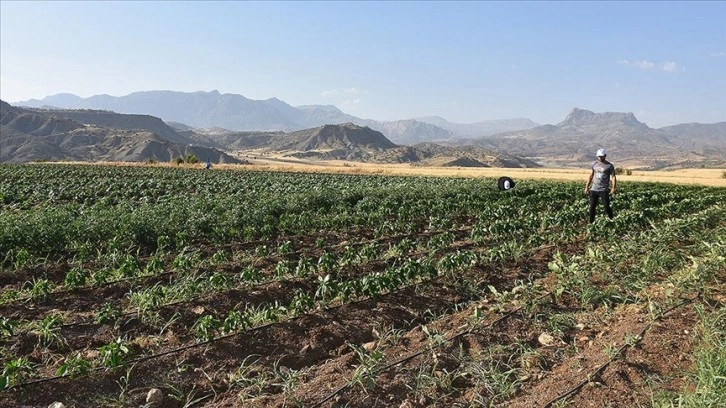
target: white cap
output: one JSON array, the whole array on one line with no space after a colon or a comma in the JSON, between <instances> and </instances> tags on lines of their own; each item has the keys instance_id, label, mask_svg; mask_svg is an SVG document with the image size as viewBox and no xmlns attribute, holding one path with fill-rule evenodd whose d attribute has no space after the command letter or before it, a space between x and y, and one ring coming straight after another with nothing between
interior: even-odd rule
<instances>
[{"instance_id":1,"label":"white cap","mask_svg":"<svg viewBox=\"0 0 726 408\"><path fill-rule=\"evenodd\" d=\"M605 149L603 148L601 148L597 151L596 156L606 156L607 154Z\"/></svg>"}]
</instances>

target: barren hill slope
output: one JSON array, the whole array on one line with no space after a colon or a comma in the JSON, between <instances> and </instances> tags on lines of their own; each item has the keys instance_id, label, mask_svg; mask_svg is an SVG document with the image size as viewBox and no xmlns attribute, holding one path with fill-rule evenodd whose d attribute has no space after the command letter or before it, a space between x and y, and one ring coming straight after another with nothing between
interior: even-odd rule
<instances>
[{"instance_id":1,"label":"barren hill slope","mask_svg":"<svg viewBox=\"0 0 726 408\"><path fill-rule=\"evenodd\" d=\"M614 112L596 113L586 110L574 108L564 120L556 125L545 125L522 131L508 132L474 140L475 144L486 148L495 149L519 156L528 157L545 165L566 166L584 166L594 161L594 152L601 147L607 148L613 160L623 165L656 168L671 166L680 162L689 163L697 162L706 165L718 165L723 159L714 148L726 150L726 134L715 136L706 143L701 140L688 138L685 133L679 136L674 133L678 128L667 131L651 128L641 122L631 113L620 113ZM720 135L721 128L717 125L704 125L703 132L708 130ZM683 149L686 144L690 149Z\"/></svg>"},{"instance_id":2,"label":"barren hill slope","mask_svg":"<svg viewBox=\"0 0 726 408\"><path fill-rule=\"evenodd\" d=\"M59 161L63 160L84 161L145 161L150 160L165 161L193 154L200 160L234 163L240 161L218 150L178 142L188 140L161 122L162 126L151 117L135 115L122 115L109 112L87 111L80 112L49 110L30 110L14 107L0 100L0 162L23 162L43 160ZM106 127L94 123L107 124L115 124L123 128ZM153 130L145 129L144 125L149 125L153 129L159 129L163 136ZM177 140L172 142L163 135ZM73 118L87 122L81 123Z\"/></svg>"},{"instance_id":3,"label":"barren hill slope","mask_svg":"<svg viewBox=\"0 0 726 408\"><path fill-rule=\"evenodd\" d=\"M326 125L319 127L290 133L282 137L275 137L272 142L272 147L281 150L295 150L299 151L320 150L327 150L349 148L368 149L379 150L392 148L396 146L381 133L366 127L359 126L352 123L337 125Z\"/></svg>"}]
</instances>

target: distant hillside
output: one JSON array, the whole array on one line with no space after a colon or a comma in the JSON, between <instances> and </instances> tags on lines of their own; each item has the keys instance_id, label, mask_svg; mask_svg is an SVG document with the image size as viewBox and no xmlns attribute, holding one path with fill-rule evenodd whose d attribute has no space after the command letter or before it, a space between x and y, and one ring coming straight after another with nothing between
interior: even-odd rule
<instances>
[{"instance_id":1,"label":"distant hillside","mask_svg":"<svg viewBox=\"0 0 726 408\"><path fill-rule=\"evenodd\" d=\"M381 122L370 120L358 121L361 123L386 135L392 141L398 144L413 144L430 141L437 141L446 140L456 136L453 132L446 130L434 125L411 119L412 120L404 120L385 122Z\"/></svg>"},{"instance_id":2,"label":"distant hillside","mask_svg":"<svg viewBox=\"0 0 726 408\"><path fill-rule=\"evenodd\" d=\"M105 95L82 98L69 94L60 94L19 103L26 106L52 106L63 109L75 109L73 119L82 124L127 129L145 121L143 128L175 143L235 151L250 149L278 149L305 152L320 150L338 151L335 156L360 159L370 156L361 145L351 149L346 140L325 141L324 135L317 135L315 141L306 141L306 132L328 125L352 124L379 132L391 143L398 145L414 145L427 142L448 146L472 145L533 161L545 166L587 166L594 158L592 153L600 147L606 147L619 165L637 168L717 167L726 165L723 153L726 149L726 122L711 124L683 124L654 129L639 121L633 113L609 112L598 113L575 107L560 123L539 125L526 118L505 119L464 124L453 123L437 116L393 121L379 121L351 116L331 105L307 105L294 107L276 98L254 100L233 94L222 94L217 91L201 92L147 91L120 97ZM120 120L109 111L137 116L129 124L104 122L97 110L105 110L110 119ZM48 132L55 126L69 126L55 121L37 132ZM79 109L90 109L96 112L94 118L85 118ZM174 124L176 130L166 126L162 120ZM301 131L303 135L289 136Z\"/></svg>"},{"instance_id":3,"label":"distant hillside","mask_svg":"<svg viewBox=\"0 0 726 408\"><path fill-rule=\"evenodd\" d=\"M471 145L465 145L452 147L427 142L411 146L414 149L422 153L420 155L424 160L429 159L445 160L444 164L436 164L443 165L467 167L479 166L477 162L489 167L522 168L531 168L542 167L538 164L531 160L495 150L483 148Z\"/></svg>"},{"instance_id":4,"label":"distant hillside","mask_svg":"<svg viewBox=\"0 0 726 408\"><path fill-rule=\"evenodd\" d=\"M135 115L123 115L107 112L87 111L33 110L21 109L0 101L0 162L23 162L45 160L60 161L64 160L83 161L145 161L149 160L166 161L192 154L202 161L209 160L215 162L238 163L242 162L218 150L179 142L189 140L179 135L157 118ZM103 126L112 124L119 127Z\"/></svg>"},{"instance_id":5,"label":"distant hillside","mask_svg":"<svg viewBox=\"0 0 726 408\"><path fill-rule=\"evenodd\" d=\"M726 122L720 122L712 124L706 124L692 123L682 124L659 128L658 130L672 137L672 139L677 141L685 146L689 146L702 144L707 146L722 147L726 141Z\"/></svg>"},{"instance_id":6,"label":"distant hillside","mask_svg":"<svg viewBox=\"0 0 726 408\"><path fill-rule=\"evenodd\" d=\"M196 128L222 128L234 131L281 131L288 132L313 128L329 124L353 123L362 126L367 126L382 133L390 140L398 144L410 144L454 138L481 136L503 131L524 129L537 125L527 119L518 119L481 122L468 125L450 123L438 117L438 123L434 120L405 119L394 121L381 121L359 118L345 113L331 105L306 105L294 107L276 98L264 100L253 100L237 94L222 94L215 90L210 92L196 92L152 91L138 92L120 97L101 95L83 98L70 94L59 94L35 100L16 102L15 105L38 108L47 108L108 110L128 114L145 114L160 118L167 123L174 122Z\"/></svg>"},{"instance_id":7,"label":"distant hillside","mask_svg":"<svg viewBox=\"0 0 726 408\"><path fill-rule=\"evenodd\" d=\"M150 115L122 114L108 111L88 110L58 110L45 111L55 115L60 116L87 125L91 124L100 127L129 130L142 129L155 133L162 138L168 141L177 143L186 144L192 143L193 141L180 135L171 127L158 118Z\"/></svg>"},{"instance_id":8,"label":"distant hillside","mask_svg":"<svg viewBox=\"0 0 726 408\"><path fill-rule=\"evenodd\" d=\"M350 123L336 125L327 125L295 132L233 132L220 129L212 130L207 129L190 131L188 137L197 139L204 136L226 151L253 156L258 154L281 153L288 156L303 159L328 160L344 160L383 163L417 163L423 165L443 165L467 167L478 166L517 167L540 167L534 161L473 146L449 147L427 142L410 146L394 144L381 133L370 128Z\"/></svg>"},{"instance_id":9,"label":"distant hillside","mask_svg":"<svg viewBox=\"0 0 726 408\"><path fill-rule=\"evenodd\" d=\"M452 123L440 117L434 116L432 117L424 117L415 119L421 122L428 123L449 131L453 136L463 138L472 138L488 136L499 133L530 129L539 125L529 119L523 118L492 120L467 124Z\"/></svg>"},{"instance_id":10,"label":"distant hillside","mask_svg":"<svg viewBox=\"0 0 726 408\"><path fill-rule=\"evenodd\" d=\"M265 100L253 100L237 94L222 94L215 90L210 92L196 92L154 91L135 92L121 97L103 95L81 98L68 94L60 94L46 97L41 100L32 100L15 103L18 105L31 107L50 106L75 109L100 109L129 114L146 114L158 117L166 122L178 122L198 128L206 128L219 127L232 130L282 131L292 131L321 125L325 123L336 123L340 120L347 123L351 118L339 111L311 106L304 109L297 109L276 98ZM329 122L317 123L315 118L335 121Z\"/></svg>"},{"instance_id":11,"label":"distant hillside","mask_svg":"<svg viewBox=\"0 0 726 408\"><path fill-rule=\"evenodd\" d=\"M601 147L607 148L613 161L625 166L659 168L670 167L680 162L685 163L697 162L706 165L720 165L723 161L722 155L717 153L713 148L726 149L726 133L722 133L723 126L719 124L697 126L706 139L695 140L686 133L676 133L687 128L677 127L668 131L653 129L641 122L631 113L616 113L612 112L596 113L586 110L575 108L558 125L544 125L526 130L502 133L487 137L466 141L485 148L495 149L519 156L526 157L548 166L586 166L595 159L594 152ZM686 144L689 148L683 149Z\"/></svg>"},{"instance_id":12,"label":"distant hillside","mask_svg":"<svg viewBox=\"0 0 726 408\"><path fill-rule=\"evenodd\" d=\"M46 115L39 115L32 112L17 108L10 105L3 101L0 101L0 107L3 113L0 123L10 132L24 133L36 136L45 136L53 134L72 131L79 128L83 128L82 124L70 119L52 114Z\"/></svg>"},{"instance_id":13,"label":"distant hillside","mask_svg":"<svg viewBox=\"0 0 726 408\"><path fill-rule=\"evenodd\" d=\"M348 149L353 148L379 150L392 148L396 146L382 134L367 127L363 127L350 123L339 125L327 125L317 128L294 132L281 137L277 137L272 140L272 148L279 150L293 150L302 151L317 150Z\"/></svg>"},{"instance_id":14,"label":"distant hillside","mask_svg":"<svg viewBox=\"0 0 726 408\"><path fill-rule=\"evenodd\" d=\"M339 149L320 151L313 151L290 153L290 157L325 160L346 160L379 163L408 163L426 166L463 167L492 167L515 168L527 168L542 167L533 161L472 146L462 147L448 147L428 142L410 146L406 145L385 149L375 150L353 149Z\"/></svg>"},{"instance_id":15,"label":"distant hillside","mask_svg":"<svg viewBox=\"0 0 726 408\"><path fill-rule=\"evenodd\" d=\"M444 162L441 166L444 167L490 167L490 166L470 157L460 157L453 160Z\"/></svg>"}]
</instances>

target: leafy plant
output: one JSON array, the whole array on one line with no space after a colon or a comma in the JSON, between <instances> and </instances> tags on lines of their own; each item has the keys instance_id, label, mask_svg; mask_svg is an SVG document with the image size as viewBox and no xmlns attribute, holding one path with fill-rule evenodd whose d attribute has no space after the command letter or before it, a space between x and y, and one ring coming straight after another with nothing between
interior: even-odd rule
<instances>
[{"instance_id":1,"label":"leafy plant","mask_svg":"<svg viewBox=\"0 0 726 408\"><path fill-rule=\"evenodd\" d=\"M115 325L119 319L122 315L122 311L117 307L110 303L105 303L97 314L95 319L96 323L101 324L110 324Z\"/></svg>"},{"instance_id":2,"label":"leafy plant","mask_svg":"<svg viewBox=\"0 0 726 408\"><path fill-rule=\"evenodd\" d=\"M249 319L249 316L238 311L234 310L230 310L227 317L225 319L222 324L222 330L226 333L230 333L245 330L251 326L251 323Z\"/></svg>"},{"instance_id":3,"label":"leafy plant","mask_svg":"<svg viewBox=\"0 0 726 408\"><path fill-rule=\"evenodd\" d=\"M192 153L188 153L184 160L187 164L195 164L199 162L198 158L193 154Z\"/></svg>"},{"instance_id":4,"label":"leafy plant","mask_svg":"<svg viewBox=\"0 0 726 408\"><path fill-rule=\"evenodd\" d=\"M366 390L371 388L375 385L376 367L383 361L384 355L381 351L376 348L370 351L370 352L361 347L351 344L348 345L356 354L358 358L358 363L349 382L353 386L359 386L363 391L367 393Z\"/></svg>"},{"instance_id":5,"label":"leafy plant","mask_svg":"<svg viewBox=\"0 0 726 408\"><path fill-rule=\"evenodd\" d=\"M129 357L130 352L129 348L125 345L123 340L120 337L110 343L99 348L100 355L99 356L101 365L110 368L115 368L121 366Z\"/></svg>"},{"instance_id":6,"label":"leafy plant","mask_svg":"<svg viewBox=\"0 0 726 408\"><path fill-rule=\"evenodd\" d=\"M5 317L0 317L0 339L13 336L15 327L17 327L18 322L14 320L11 320Z\"/></svg>"},{"instance_id":7,"label":"leafy plant","mask_svg":"<svg viewBox=\"0 0 726 408\"><path fill-rule=\"evenodd\" d=\"M26 378L35 371L34 365L29 360L27 357L19 357L17 359L6 361L3 367L2 375L0 375L0 389L8 388L19 384Z\"/></svg>"},{"instance_id":8,"label":"leafy plant","mask_svg":"<svg viewBox=\"0 0 726 408\"><path fill-rule=\"evenodd\" d=\"M293 298L288 309L290 311L295 315L301 315L306 313L314 307L314 299L307 294L303 292L297 292Z\"/></svg>"},{"instance_id":9,"label":"leafy plant","mask_svg":"<svg viewBox=\"0 0 726 408\"><path fill-rule=\"evenodd\" d=\"M291 274L292 269L291 262L292 261L286 260L279 260L275 268L275 276L279 277L283 277Z\"/></svg>"},{"instance_id":10,"label":"leafy plant","mask_svg":"<svg viewBox=\"0 0 726 408\"><path fill-rule=\"evenodd\" d=\"M80 353L75 354L75 355L67 357L61 365L56 372L56 375L61 376L69 375L71 378L75 378L79 376L84 375L88 373L91 367L91 362L81 357Z\"/></svg>"},{"instance_id":11,"label":"leafy plant","mask_svg":"<svg viewBox=\"0 0 726 408\"><path fill-rule=\"evenodd\" d=\"M64 284L72 288L78 288L83 286L86 284L86 280L90 277L90 272L80 267L76 267L68 271L64 279Z\"/></svg>"},{"instance_id":12,"label":"leafy plant","mask_svg":"<svg viewBox=\"0 0 726 408\"><path fill-rule=\"evenodd\" d=\"M19 250L15 253L14 260L14 265L15 269L19 269L31 263L32 258L30 252L24 248Z\"/></svg>"},{"instance_id":13,"label":"leafy plant","mask_svg":"<svg viewBox=\"0 0 726 408\"><path fill-rule=\"evenodd\" d=\"M290 254L294 252L293 245L292 247L292 242L288 240L286 240L278 245L277 249L277 253L281 256L285 256Z\"/></svg>"},{"instance_id":14,"label":"leafy plant","mask_svg":"<svg viewBox=\"0 0 726 408\"><path fill-rule=\"evenodd\" d=\"M223 327L223 322L211 315L206 315L199 318L194 324L192 328L192 331L195 335L198 341L209 341L214 339L216 333L219 329Z\"/></svg>"},{"instance_id":15,"label":"leafy plant","mask_svg":"<svg viewBox=\"0 0 726 408\"><path fill-rule=\"evenodd\" d=\"M53 284L50 280L43 278L38 279L33 277L32 281L26 282L26 287L29 286L30 293L30 297L35 300L47 297L51 292L53 288Z\"/></svg>"},{"instance_id":16,"label":"leafy plant","mask_svg":"<svg viewBox=\"0 0 726 408\"><path fill-rule=\"evenodd\" d=\"M252 266L246 266L239 274L239 279L244 282L252 284L258 283L264 281L264 276L260 270Z\"/></svg>"},{"instance_id":17,"label":"leafy plant","mask_svg":"<svg viewBox=\"0 0 726 408\"><path fill-rule=\"evenodd\" d=\"M231 283L229 277L224 274L220 272L216 272L211 276L209 277L209 281L212 287L217 290L223 290L227 289L231 287Z\"/></svg>"},{"instance_id":18,"label":"leafy plant","mask_svg":"<svg viewBox=\"0 0 726 408\"><path fill-rule=\"evenodd\" d=\"M309 276L315 272L315 267L311 259L305 256L301 256L295 269L294 274L297 277L301 278L305 278Z\"/></svg>"},{"instance_id":19,"label":"leafy plant","mask_svg":"<svg viewBox=\"0 0 726 408\"><path fill-rule=\"evenodd\" d=\"M282 392L286 399L292 397L295 401L294 392L299 383L302 373L300 370L296 370L280 365L280 360L278 359L273 364L273 369L272 371L274 376L273 385L281 388Z\"/></svg>"},{"instance_id":20,"label":"leafy plant","mask_svg":"<svg viewBox=\"0 0 726 408\"><path fill-rule=\"evenodd\" d=\"M62 323L62 317L59 315L49 315L44 318L41 321L34 324L33 330L38 336L39 343L47 347L53 345L64 345L65 341L59 333L59 328Z\"/></svg>"}]
</instances>

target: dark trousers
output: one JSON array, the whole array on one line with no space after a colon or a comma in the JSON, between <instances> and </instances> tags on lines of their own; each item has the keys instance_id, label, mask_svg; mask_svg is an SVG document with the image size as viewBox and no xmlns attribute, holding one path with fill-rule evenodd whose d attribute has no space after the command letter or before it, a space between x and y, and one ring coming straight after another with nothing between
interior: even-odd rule
<instances>
[{"instance_id":1,"label":"dark trousers","mask_svg":"<svg viewBox=\"0 0 726 408\"><path fill-rule=\"evenodd\" d=\"M593 223L595 219L596 209L599 199L602 199L603 204L607 215L611 220L613 217L613 213L612 209L610 205L610 200L609 191L592 191L592 189L589 193L589 222Z\"/></svg>"}]
</instances>

